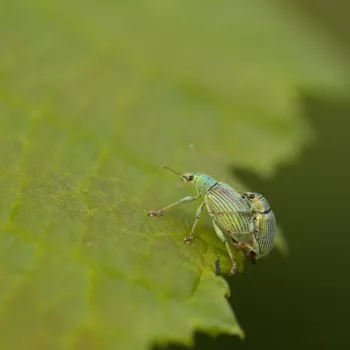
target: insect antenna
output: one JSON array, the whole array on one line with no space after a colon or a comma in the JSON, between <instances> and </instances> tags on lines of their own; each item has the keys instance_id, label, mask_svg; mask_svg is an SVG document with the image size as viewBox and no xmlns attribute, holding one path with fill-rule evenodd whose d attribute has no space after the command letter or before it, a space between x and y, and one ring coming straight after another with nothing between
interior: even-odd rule
<instances>
[{"instance_id":1,"label":"insect antenna","mask_svg":"<svg viewBox=\"0 0 350 350\"><path fill-rule=\"evenodd\" d=\"M174 173L180 176L181 176L181 174L166 166L162 166L163 169L165 169L169 170Z\"/></svg>"}]
</instances>

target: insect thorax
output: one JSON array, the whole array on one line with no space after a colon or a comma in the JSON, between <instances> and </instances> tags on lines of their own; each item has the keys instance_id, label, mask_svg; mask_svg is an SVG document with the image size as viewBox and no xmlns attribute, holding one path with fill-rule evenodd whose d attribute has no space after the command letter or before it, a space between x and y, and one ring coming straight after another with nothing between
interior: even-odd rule
<instances>
[{"instance_id":1,"label":"insect thorax","mask_svg":"<svg viewBox=\"0 0 350 350\"><path fill-rule=\"evenodd\" d=\"M195 185L196 190L199 195L203 195L206 194L209 189L217 183L217 181L211 177L207 175L203 174L196 174L195 181L194 185Z\"/></svg>"},{"instance_id":2,"label":"insect thorax","mask_svg":"<svg viewBox=\"0 0 350 350\"><path fill-rule=\"evenodd\" d=\"M258 201L254 202L254 210L261 213L266 211L270 209L270 206L268 202L265 197L262 196Z\"/></svg>"}]
</instances>

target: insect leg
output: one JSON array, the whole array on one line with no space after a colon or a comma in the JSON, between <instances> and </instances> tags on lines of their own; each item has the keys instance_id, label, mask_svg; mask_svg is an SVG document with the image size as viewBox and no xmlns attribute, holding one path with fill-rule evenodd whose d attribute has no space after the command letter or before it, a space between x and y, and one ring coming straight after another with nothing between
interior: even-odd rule
<instances>
[{"instance_id":1,"label":"insect leg","mask_svg":"<svg viewBox=\"0 0 350 350\"><path fill-rule=\"evenodd\" d=\"M221 273L221 270L219 257L215 262L216 274L218 277Z\"/></svg>"},{"instance_id":2,"label":"insect leg","mask_svg":"<svg viewBox=\"0 0 350 350\"><path fill-rule=\"evenodd\" d=\"M250 210L238 210L234 211L219 211L221 212L210 211L210 214L218 215L227 214L252 214L252 211Z\"/></svg>"},{"instance_id":3,"label":"insect leg","mask_svg":"<svg viewBox=\"0 0 350 350\"><path fill-rule=\"evenodd\" d=\"M192 241L193 239L194 231L195 229L201 214L203 208L205 204L205 202L203 202L199 207L197 210L196 215L196 217L189 237L184 239L185 242L188 243Z\"/></svg>"},{"instance_id":4,"label":"insect leg","mask_svg":"<svg viewBox=\"0 0 350 350\"><path fill-rule=\"evenodd\" d=\"M201 197L198 195L196 196L191 196L185 197L180 200L179 201L168 206L163 208L156 211L150 211L148 214L148 216L161 216L165 210L167 210L177 205L184 203L190 202L196 200Z\"/></svg>"},{"instance_id":5,"label":"insect leg","mask_svg":"<svg viewBox=\"0 0 350 350\"><path fill-rule=\"evenodd\" d=\"M232 265L230 274L233 275L235 274L236 270L236 265L237 265L233 254L229 244L227 240L227 238L216 223L217 222L213 221L214 228L216 233L220 239L225 245L231 260Z\"/></svg>"},{"instance_id":6,"label":"insect leg","mask_svg":"<svg viewBox=\"0 0 350 350\"><path fill-rule=\"evenodd\" d=\"M233 244L244 253L247 257L251 258L252 262L255 264L257 259L257 255L258 247L254 234L254 232L236 232L228 231L234 243Z\"/></svg>"},{"instance_id":7,"label":"insect leg","mask_svg":"<svg viewBox=\"0 0 350 350\"><path fill-rule=\"evenodd\" d=\"M257 260L257 254L255 250L253 249L252 249L251 245L246 245L248 244L242 242L234 245L239 249L250 259L253 264L256 264Z\"/></svg>"},{"instance_id":8,"label":"insect leg","mask_svg":"<svg viewBox=\"0 0 350 350\"><path fill-rule=\"evenodd\" d=\"M254 242L250 241L248 242L244 242L234 243L235 247L241 250L247 257L251 258L253 263L255 264L256 262L256 253L252 247L253 243Z\"/></svg>"}]
</instances>

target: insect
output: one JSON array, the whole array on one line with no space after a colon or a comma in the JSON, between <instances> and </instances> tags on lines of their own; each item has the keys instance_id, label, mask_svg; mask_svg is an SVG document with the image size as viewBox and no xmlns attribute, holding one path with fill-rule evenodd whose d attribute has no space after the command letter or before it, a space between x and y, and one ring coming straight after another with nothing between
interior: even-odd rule
<instances>
[{"instance_id":1,"label":"insect","mask_svg":"<svg viewBox=\"0 0 350 350\"><path fill-rule=\"evenodd\" d=\"M228 236L232 239L235 245L247 254L253 259L259 256L256 250L258 246L255 236L256 224L254 220L256 215L252 209L252 204L248 201L243 199L239 193L225 183L219 182L207 175L200 173L185 173L181 174L167 167L163 167L180 176L181 180L184 182L193 184L198 195L185 197L176 202L156 211L149 211L148 216L160 216L167 210L177 205L194 201L202 198L203 201L197 210L195 219L189 237L184 240L187 244L193 240L195 228L205 205L207 210L213 221L213 224L216 234L225 245L231 260L232 265L230 273L233 275L236 270L236 262L229 243Z\"/></svg>"},{"instance_id":2,"label":"insect","mask_svg":"<svg viewBox=\"0 0 350 350\"><path fill-rule=\"evenodd\" d=\"M257 246L256 258L264 256L270 252L273 248L275 243L276 235L276 223L275 216L267 200L262 194L250 192L246 192L241 197L249 203L251 207L253 213L254 231L254 235L256 240Z\"/></svg>"}]
</instances>

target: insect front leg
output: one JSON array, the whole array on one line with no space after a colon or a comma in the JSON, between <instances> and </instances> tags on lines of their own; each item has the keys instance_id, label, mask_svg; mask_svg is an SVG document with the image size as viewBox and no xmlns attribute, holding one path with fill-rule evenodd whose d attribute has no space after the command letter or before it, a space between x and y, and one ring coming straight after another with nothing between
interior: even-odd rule
<instances>
[{"instance_id":1,"label":"insect front leg","mask_svg":"<svg viewBox=\"0 0 350 350\"><path fill-rule=\"evenodd\" d=\"M197 223L199 219L203 208L205 204L205 202L203 202L197 210L196 215L196 217L189 237L184 239L185 242L188 243L192 241L193 239L194 231L196 227Z\"/></svg>"},{"instance_id":2,"label":"insect front leg","mask_svg":"<svg viewBox=\"0 0 350 350\"><path fill-rule=\"evenodd\" d=\"M188 196L183 198L177 202L163 208L156 211L150 211L148 214L148 216L161 216L165 210L167 210L171 208L180 204L189 202L194 201L200 198L200 195L196 196Z\"/></svg>"},{"instance_id":3,"label":"insect front leg","mask_svg":"<svg viewBox=\"0 0 350 350\"><path fill-rule=\"evenodd\" d=\"M219 227L216 223L217 222L213 221L213 225L216 233L217 235L220 239L225 245L231 260L232 265L230 273L232 275L234 275L236 271L236 267L237 265L233 254L226 236ZM217 270L217 265L216 268Z\"/></svg>"}]
</instances>

